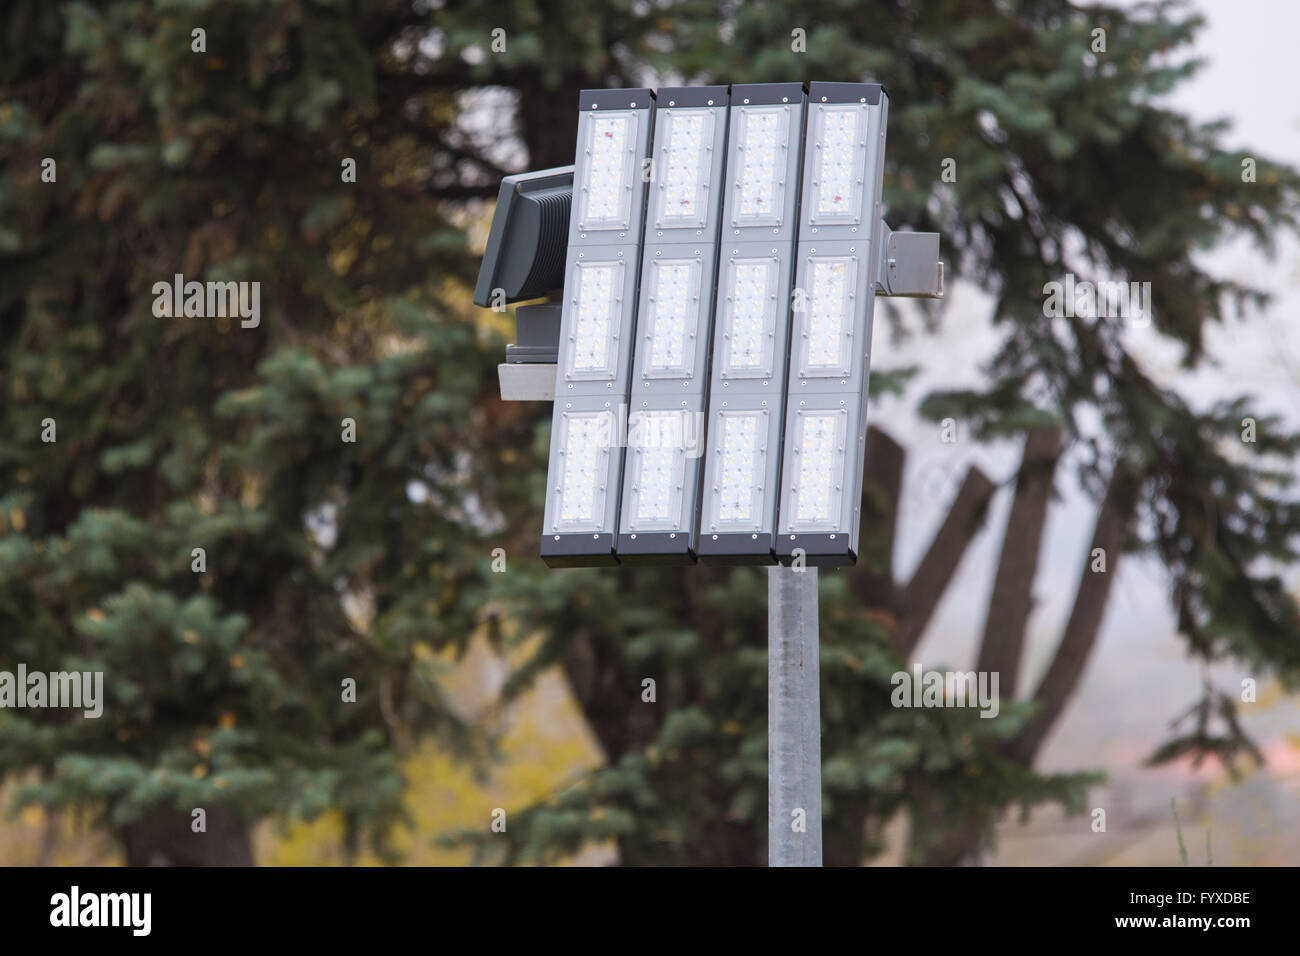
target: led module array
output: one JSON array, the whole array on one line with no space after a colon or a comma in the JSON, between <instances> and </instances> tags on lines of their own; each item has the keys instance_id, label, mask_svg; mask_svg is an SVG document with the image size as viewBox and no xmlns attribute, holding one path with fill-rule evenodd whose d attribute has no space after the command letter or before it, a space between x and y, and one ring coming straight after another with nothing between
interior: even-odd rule
<instances>
[{"instance_id":1,"label":"led module array","mask_svg":"<svg viewBox=\"0 0 1300 956\"><path fill-rule=\"evenodd\" d=\"M663 194L658 222L659 226L678 226L702 223L706 215L704 207L708 197L709 153L712 149L714 122L713 110L668 110L661 188Z\"/></svg>"},{"instance_id":2,"label":"led module array","mask_svg":"<svg viewBox=\"0 0 1300 956\"><path fill-rule=\"evenodd\" d=\"M645 374L657 377L682 376L689 373L688 346L693 347L699 331L699 296L701 261L697 259L651 261L651 293L647 301L649 314L644 318L650 327L647 336L651 350Z\"/></svg>"},{"instance_id":3,"label":"led module array","mask_svg":"<svg viewBox=\"0 0 1300 956\"><path fill-rule=\"evenodd\" d=\"M568 414L564 419L565 434L559 451L562 461L560 482L556 490L559 497L559 521L553 526L556 531L572 525L587 526L599 519L606 487L609 452L613 436L613 414L608 412Z\"/></svg>"},{"instance_id":4,"label":"led module array","mask_svg":"<svg viewBox=\"0 0 1300 956\"><path fill-rule=\"evenodd\" d=\"M766 411L724 413L720 416L723 435L721 444L722 452L719 483L717 489L720 501L714 529L725 524L757 525L758 521L756 510L755 492L759 490L763 468L761 443L766 440Z\"/></svg>"},{"instance_id":5,"label":"led module array","mask_svg":"<svg viewBox=\"0 0 1300 956\"><path fill-rule=\"evenodd\" d=\"M584 221L588 228L605 223L624 223L627 219L627 210L631 200L631 185L628 181L631 171L628 161L629 140L635 136L636 118L628 115L597 116L589 125L590 139L588 149L590 157L590 174L588 183L584 186L585 204Z\"/></svg>"},{"instance_id":6,"label":"led module array","mask_svg":"<svg viewBox=\"0 0 1300 956\"><path fill-rule=\"evenodd\" d=\"M577 318L571 366L571 373L602 373L613 374L613 356L617 337L616 326L623 265L616 263L580 264L578 270Z\"/></svg>"},{"instance_id":7,"label":"led module array","mask_svg":"<svg viewBox=\"0 0 1300 956\"><path fill-rule=\"evenodd\" d=\"M809 313L802 375L830 374L841 375L847 373L847 361L852 334L854 293L852 287L856 270L856 261L850 257L811 258L812 285L807 306Z\"/></svg>"},{"instance_id":8,"label":"led module array","mask_svg":"<svg viewBox=\"0 0 1300 956\"><path fill-rule=\"evenodd\" d=\"M627 459L624 471L616 552L621 563L687 564L696 561L707 372L713 329L718 236L722 217L719 203L728 132L729 94L727 87L660 88L655 113L655 133L649 166L653 183L642 258L642 282L633 359Z\"/></svg>"},{"instance_id":9,"label":"led module array","mask_svg":"<svg viewBox=\"0 0 1300 956\"><path fill-rule=\"evenodd\" d=\"M781 563L819 565L851 564L857 559L865 446L869 355L875 292L879 277L880 206L887 97L878 84L810 83L795 300L805 305L794 313L795 346L786 381L786 425L781 467L782 487L774 552Z\"/></svg>"},{"instance_id":10,"label":"led module array","mask_svg":"<svg viewBox=\"0 0 1300 956\"><path fill-rule=\"evenodd\" d=\"M706 564L772 563L776 528L787 369L790 356L791 305L803 136L807 101L803 84L746 84L731 87L732 112L723 200L724 242L719 251L718 317L708 400L704 493L701 511L699 559Z\"/></svg>"},{"instance_id":11,"label":"led module array","mask_svg":"<svg viewBox=\"0 0 1300 956\"><path fill-rule=\"evenodd\" d=\"M615 550L624 465L626 420L648 185L640 173L649 152L654 95L647 89L581 91L566 256L553 417L541 556L552 567L616 564ZM555 226L539 219L532 228L553 230Z\"/></svg>"},{"instance_id":12,"label":"led module array","mask_svg":"<svg viewBox=\"0 0 1300 956\"><path fill-rule=\"evenodd\" d=\"M582 91L562 316L543 555L549 564L636 563L853 563L857 556L872 307L882 276L880 204L887 98L879 84L816 82L660 89Z\"/></svg>"},{"instance_id":13,"label":"led module array","mask_svg":"<svg viewBox=\"0 0 1300 956\"><path fill-rule=\"evenodd\" d=\"M746 115L743 139L740 147L743 157L740 178L740 192L739 213L746 219L765 218L775 214L777 207L777 191L784 173L782 166L783 121L787 120L787 114L780 108L749 111Z\"/></svg>"}]
</instances>

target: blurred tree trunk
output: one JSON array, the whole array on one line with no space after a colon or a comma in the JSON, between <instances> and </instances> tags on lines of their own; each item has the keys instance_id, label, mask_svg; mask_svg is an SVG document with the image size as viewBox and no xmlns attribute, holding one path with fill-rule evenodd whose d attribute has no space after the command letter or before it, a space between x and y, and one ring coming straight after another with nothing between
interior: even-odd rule
<instances>
[{"instance_id":1,"label":"blurred tree trunk","mask_svg":"<svg viewBox=\"0 0 1300 956\"><path fill-rule=\"evenodd\" d=\"M905 658L912 653L975 534L979 530L996 486L976 467L969 468L942 524L910 580L902 585L896 583L893 559L906 450L884 432L872 425L867 434L862 511L862 545L859 563L850 573L850 588L871 609L882 613L893 622L891 641L896 651ZM824 863L829 866L861 866L867 853L866 826L871 809L869 800L857 794L834 794L834 813L824 821Z\"/></svg>"},{"instance_id":2,"label":"blurred tree trunk","mask_svg":"<svg viewBox=\"0 0 1300 956\"><path fill-rule=\"evenodd\" d=\"M1037 707L1027 726L1005 747L1006 757L1029 769L1078 684L1097 637L1134 510L1136 485L1128 473L1118 469L1112 476L1097 515L1071 613L1054 656L1032 699ZM1032 588L1056 465L1061 452L1061 436L1057 428L1032 430L1028 436L1000 557L977 668L1000 673L1000 696L1014 700L1017 675L1022 664L1026 623L1033 605ZM922 865L969 865L979 863L990 844L997 818L984 810L955 815L949 802L921 803L912 819L911 860Z\"/></svg>"},{"instance_id":3,"label":"blurred tree trunk","mask_svg":"<svg viewBox=\"0 0 1300 956\"><path fill-rule=\"evenodd\" d=\"M528 169L535 170L573 164L575 143L577 138L577 102L580 89L591 81L581 75L567 75L558 90L544 87L541 72L536 70L531 77L522 78L519 87L519 117L522 135L529 153Z\"/></svg>"},{"instance_id":4,"label":"blurred tree trunk","mask_svg":"<svg viewBox=\"0 0 1300 956\"><path fill-rule=\"evenodd\" d=\"M1014 700L1028 618L1034 605L1033 585L1039 562L1040 546L1053 487L1053 477L1062 449L1062 436L1059 427L1032 429L1027 437L989 604L976 671L1000 674L1000 694Z\"/></svg>"},{"instance_id":5,"label":"blurred tree trunk","mask_svg":"<svg viewBox=\"0 0 1300 956\"><path fill-rule=\"evenodd\" d=\"M118 835L126 853L127 866L253 866L250 831L229 811L219 808L206 808L206 832L193 833L191 815L171 811L157 811L143 819L119 829Z\"/></svg>"}]
</instances>

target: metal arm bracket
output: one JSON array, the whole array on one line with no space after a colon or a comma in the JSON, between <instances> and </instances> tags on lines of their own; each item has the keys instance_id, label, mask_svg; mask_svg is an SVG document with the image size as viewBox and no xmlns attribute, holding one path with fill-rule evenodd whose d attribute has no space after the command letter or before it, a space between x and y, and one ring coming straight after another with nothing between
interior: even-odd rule
<instances>
[{"instance_id":1,"label":"metal arm bracket","mask_svg":"<svg viewBox=\"0 0 1300 956\"><path fill-rule=\"evenodd\" d=\"M877 245L881 259L876 290L877 295L908 297L942 298L944 294L944 264L939 258L940 234L932 232L894 232L882 220L879 231L880 240Z\"/></svg>"}]
</instances>

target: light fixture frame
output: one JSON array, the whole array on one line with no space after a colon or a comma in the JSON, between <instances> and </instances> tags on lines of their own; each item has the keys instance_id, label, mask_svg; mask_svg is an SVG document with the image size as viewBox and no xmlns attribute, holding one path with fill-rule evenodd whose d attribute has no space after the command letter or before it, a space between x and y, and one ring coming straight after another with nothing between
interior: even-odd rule
<instances>
[{"instance_id":1,"label":"light fixture frame","mask_svg":"<svg viewBox=\"0 0 1300 956\"><path fill-rule=\"evenodd\" d=\"M700 562L719 564L773 564L787 367L789 358L790 300L798 226L803 140L807 101L803 83L733 85L724 195L712 371L708 402L707 435L698 550ZM733 374L725 362L731 336L731 270L738 260L772 258L776 267L774 311L771 327L771 374L762 378ZM761 514L752 528L737 531L721 518L721 424L730 412L764 412L767 429L762 441L764 458ZM743 213L741 191L745 151L750 145L741 138L752 117L768 115L774 110L786 117L778 140L779 212L757 221Z\"/></svg>"},{"instance_id":2,"label":"light fixture frame","mask_svg":"<svg viewBox=\"0 0 1300 956\"><path fill-rule=\"evenodd\" d=\"M540 553L551 568L617 564L615 551L622 484L632 349L635 333L647 184L643 171L654 126L654 93L650 89L584 90L579 94L579 117L561 318L550 453ZM598 411L613 414L599 517L582 528L564 527L561 514L567 423L572 415ZM579 327L583 271L605 263L616 265L621 273L610 289L614 299L609 325L614 367L598 373L576 370L573 363ZM628 140L622 160L620 185L627 197L613 223L593 219L588 214L589 179L594 159L593 139L601 122L612 116L628 120Z\"/></svg>"},{"instance_id":3,"label":"light fixture frame","mask_svg":"<svg viewBox=\"0 0 1300 956\"><path fill-rule=\"evenodd\" d=\"M815 410L840 410L846 415L846 446L833 479L839 495L838 514L833 524L808 529L797 518L798 494L796 486L801 451L795 434L787 435L783 451L781 491L774 550L777 560L786 565L829 566L855 564L859 547L862 487L864 468L871 341L876 289L881 285L882 195L888 97L879 83L811 83L809 87L808 136L805 140L796 301L803 292L803 310L795 314L791 336L797 341L789 371L785 417L793 428L800 416ZM854 259L853 306L849 311L847 375L811 374L800 356L814 311L809 280L817 261L848 257ZM826 114L847 110L856 112L854 155L861 164L857 208L842 216L828 217L816 209L823 145L812 131L824 128Z\"/></svg>"},{"instance_id":4,"label":"light fixture frame","mask_svg":"<svg viewBox=\"0 0 1300 956\"><path fill-rule=\"evenodd\" d=\"M624 463L617 555L622 564L692 564L696 560L705 410L713 332L718 240L723 213L718 193L723 182L729 127L729 92L726 85L682 88L662 88L657 92L655 134L650 168L652 172L642 263L638 332L633 352L627 452ZM681 414L683 446L680 450L681 487L675 490L676 518L662 527L647 528L635 516L640 500L644 449L635 444L647 430L638 426L645 415ZM678 116L708 116L699 167L706 197L702 218L687 224L675 225L661 212L667 190L668 152ZM669 374L651 367L653 337L659 320L660 276L669 263L687 262L694 268L693 313L683 323L691 353L683 363L683 374Z\"/></svg>"}]
</instances>

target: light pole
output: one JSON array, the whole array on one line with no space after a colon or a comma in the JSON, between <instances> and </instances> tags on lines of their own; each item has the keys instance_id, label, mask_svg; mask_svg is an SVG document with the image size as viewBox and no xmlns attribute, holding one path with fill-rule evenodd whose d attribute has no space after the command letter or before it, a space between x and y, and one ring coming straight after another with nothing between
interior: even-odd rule
<instances>
[{"instance_id":1,"label":"light pole","mask_svg":"<svg viewBox=\"0 0 1300 956\"><path fill-rule=\"evenodd\" d=\"M822 866L818 592L818 572L815 567L801 568L777 565L768 568L768 829L770 866Z\"/></svg>"}]
</instances>

